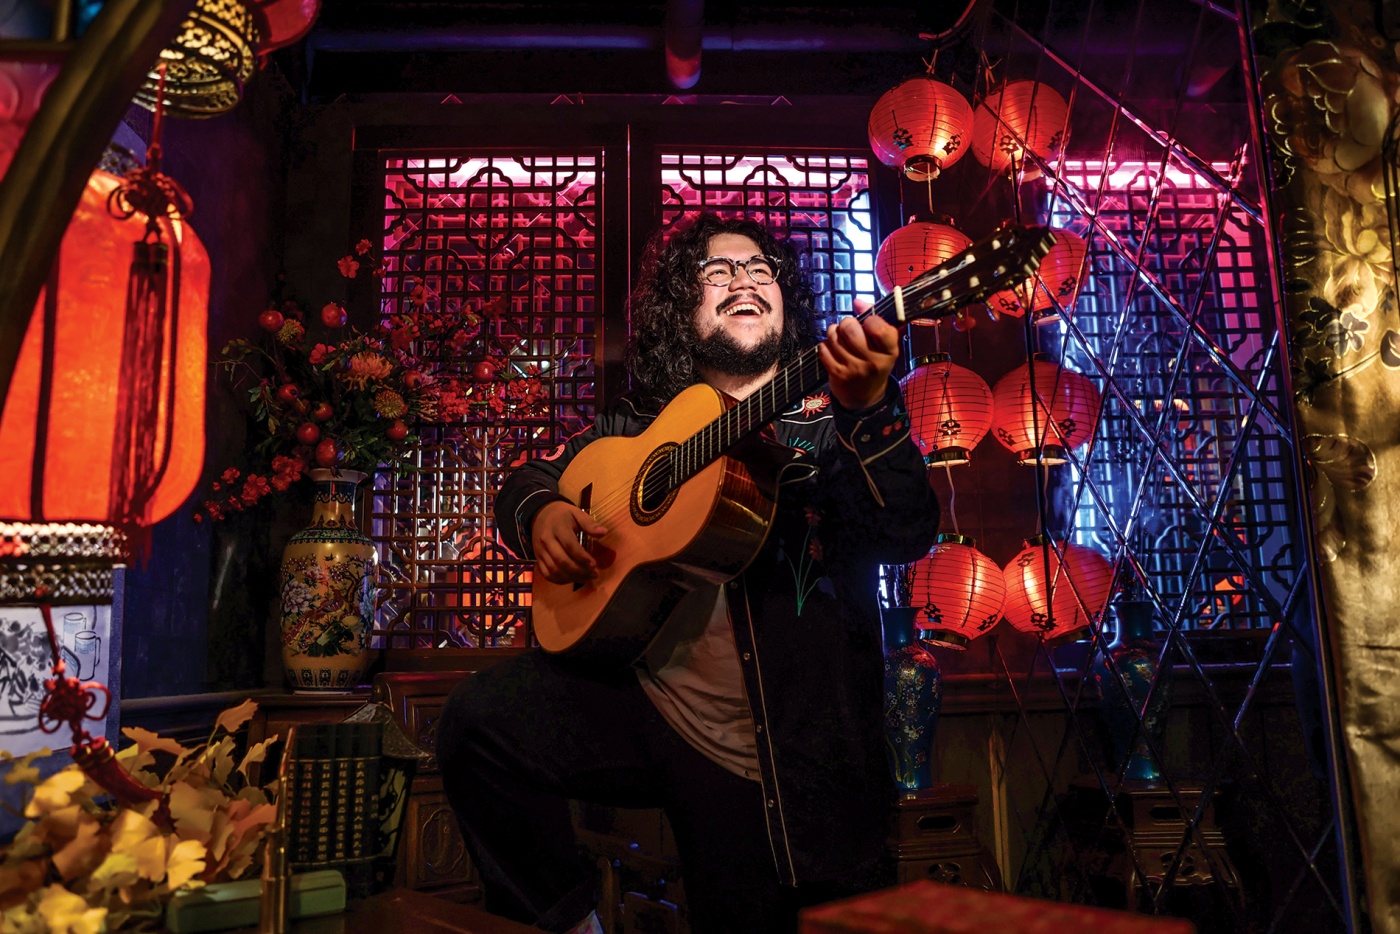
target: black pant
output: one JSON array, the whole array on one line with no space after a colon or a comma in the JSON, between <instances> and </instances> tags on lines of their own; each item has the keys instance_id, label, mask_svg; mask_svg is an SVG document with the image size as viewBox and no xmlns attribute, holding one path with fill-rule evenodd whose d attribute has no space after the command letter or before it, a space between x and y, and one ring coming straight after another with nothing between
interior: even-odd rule
<instances>
[{"instance_id":1,"label":"black pant","mask_svg":"<svg viewBox=\"0 0 1400 934\"><path fill-rule=\"evenodd\" d=\"M576 668L566 660L537 651L499 663L468 678L449 695L437 732L437 747L446 789L472 855L486 885L487 910L555 931L567 930L597 905L594 872L574 839L568 802L571 798L610 806L664 808L676 838L690 923L694 933L794 931L798 907L842 894L830 886L787 888L779 884L767 831L760 783L730 774L695 750L661 718L630 670L601 675Z\"/></svg>"}]
</instances>

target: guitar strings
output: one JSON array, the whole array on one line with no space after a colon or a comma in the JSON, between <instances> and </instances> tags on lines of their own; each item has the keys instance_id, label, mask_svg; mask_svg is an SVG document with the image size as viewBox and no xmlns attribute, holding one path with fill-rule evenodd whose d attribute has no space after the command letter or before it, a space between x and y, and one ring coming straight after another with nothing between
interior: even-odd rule
<instances>
[{"instance_id":1,"label":"guitar strings","mask_svg":"<svg viewBox=\"0 0 1400 934\"><path fill-rule=\"evenodd\" d=\"M724 455L721 450L710 453L711 436L717 434L721 449L729 447L730 423L738 422L732 441L736 441L762 426L752 409L761 410L763 390L772 387L776 394L776 376L753 394L679 444L668 454L654 462L641 483L639 498L642 503L662 502L673 491ZM925 274L904 287L906 295L942 284L944 293L918 317L923 317L966 303L967 299L957 280L967 277L967 268L978 260L971 252L957 266L947 269L937 269ZM593 519L611 530L618 518L631 513L636 477L632 482L619 485L591 506L587 511ZM795 370L799 393L803 391L809 368L821 373L820 357L814 344L780 371L787 394L791 394L790 379ZM879 300L855 318L860 322L873 313L886 317L896 303L894 295ZM1006 267L998 267L990 278L995 279L1006 272ZM987 292L988 282L975 282L975 287ZM776 395L771 404L776 408Z\"/></svg>"}]
</instances>

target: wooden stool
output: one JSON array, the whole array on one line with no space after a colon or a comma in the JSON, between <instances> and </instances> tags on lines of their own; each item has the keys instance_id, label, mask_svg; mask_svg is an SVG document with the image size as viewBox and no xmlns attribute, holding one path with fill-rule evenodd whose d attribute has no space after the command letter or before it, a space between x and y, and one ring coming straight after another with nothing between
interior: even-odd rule
<instances>
[{"instance_id":1,"label":"wooden stool","mask_svg":"<svg viewBox=\"0 0 1400 934\"><path fill-rule=\"evenodd\" d=\"M999 892L1002 887L1000 872L993 858L980 844L975 834L975 811L978 801L975 786L968 784L939 783L930 789L903 793L897 801L895 825L887 846L896 863L897 881L901 884L923 879Z\"/></svg>"},{"instance_id":2,"label":"wooden stool","mask_svg":"<svg viewBox=\"0 0 1400 934\"><path fill-rule=\"evenodd\" d=\"M1174 784L1176 796L1161 782L1125 781L1114 797L1116 816L1109 816L1107 795L1098 783L1084 781L1072 783L1061 805L1066 828L1082 855L1089 883L1098 904L1149 912L1185 834L1188 820L1195 812L1205 788L1199 784ZM1244 909L1240 880L1228 853L1212 800L1206 808L1180 859L1168 891L1162 894L1156 910L1193 919L1203 932L1233 930Z\"/></svg>"}]
</instances>

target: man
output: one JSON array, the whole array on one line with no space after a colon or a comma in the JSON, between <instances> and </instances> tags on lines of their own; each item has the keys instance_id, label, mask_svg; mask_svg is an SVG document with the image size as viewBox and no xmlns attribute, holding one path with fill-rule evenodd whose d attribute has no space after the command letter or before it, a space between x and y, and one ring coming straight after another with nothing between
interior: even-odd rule
<instances>
[{"instance_id":1,"label":"man","mask_svg":"<svg viewBox=\"0 0 1400 934\"><path fill-rule=\"evenodd\" d=\"M664 807L675 835L692 932L793 930L798 907L869 887L893 792L881 732L882 664L876 597L879 563L904 563L923 556L935 536L938 512L892 371L900 350L896 329L875 316L830 327L819 351L830 384L775 421L776 440L797 450L794 467L784 472L774 523L762 550L741 575L723 586L694 589L675 609L643 659L632 670L598 670L540 650L502 662L467 679L451 694L440 721L437 744L448 793L486 887L488 908L553 931L596 931L594 881L571 836L569 798L615 806ZM552 456L528 462L510 475L496 499L496 522L503 541L553 583L586 582L596 575L595 559L580 543L580 535L604 536L608 530L557 493L557 479L581 447L602 436L639 434L677 392L698 381L740 400L819 337L812 297L792 253L759 224L705 215L651 249L630 304L633 336L627 355L635 389Z\"/></svg>"}]
</instances>

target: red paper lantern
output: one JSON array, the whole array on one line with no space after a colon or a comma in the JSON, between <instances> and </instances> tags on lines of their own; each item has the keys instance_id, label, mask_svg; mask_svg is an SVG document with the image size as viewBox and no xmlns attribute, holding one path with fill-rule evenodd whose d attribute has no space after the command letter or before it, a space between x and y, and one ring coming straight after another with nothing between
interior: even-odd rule
<instances>
[{"instance_id":1,"label":"red paper lantern","mask_svg":"<svg viewBox=\"0 0 1400 934\"><path fill-rule=\"evenodd\" d=\"M919 276L961 252L971 244L970 238L947 223L935 222L915 218L888 236L880 246L875 263L876 278L882 290L887 293L898 287L907 285ZM932 325L935 320L919 319L910 323Z\"/></svg>"},{"instance_id":2,"label":"red paper lantern","mask_svg":"<svg viewBox=\"0 0 1400 934\"><path fill-rule=\"evenodd\" d=\"M963 95L951 86L926 75L920 75L907 79L880 97L872 111L867 125L871 148L885 165L897 168L913 181L924 181L937 178L941 170L954 164L966 151L966 140L973 123L972 109Z\"/></svg>"},{"instance_id":3,"label":"red paper lantern","mask_svg":"<svg viewBox=\"0 0 1400 934\"><path fill-rule=\"evenodd\" d=\"M1000 443L1015 454L1021 464L1063 464L1067 459L1067 452L1091 441L1102 398L1091 381L1081 374L1044 359L1043 354L1036 354L1034 359L1003 377L993 389L994 411L993 432Z\"/></svg>"},{"instance_id":4,"label":"red paper lantern","mask_svg":"<svg viewBox=\"0 0 1400 934\"><path fill-rule=\"evenodd\" d=\"M258 28L259 38L257 45L258 54L264 55L276 49L290 45L300 40L310 31L320 10L321 0L254 0L250 5Z\"/></svg>"},{"instance_id":5,"label":"red paper lantern","mask_svg":"<svg viewBox=\"0 0 1400 934\"><path fill-rule=\"evenodd\" d=\"M192 229L180 220L161 220L165 242L170 246L168 289L172 299L178 293L178 311L165 315L156 374L151 373L155 428L148 436L128 437L118 428L119 394L136 383L121 366L126 332L125 302L134 243L145 236L146 218L141 213L121 221L108 212L108 197L122 180L101 170L91 176L62 242L56 267L59 283L42 291L24 340L0 421L0 521L47 523L152 524L174 511L194 489L203 468L207 308L210 272L208 255ZM150 469L129 478L133 488L114 489L123 464L150 464ZM137 515L118 516L123 498Z\"/></svg>"},{"instance_id":6,"label":"red paper lantern","mask_svg":"<svg viewBox=\"0 0 1400 934\"><path fill-rule=\"evenodd\" d=\"M1112 591L1114 565L1098 551L1066 541L1052 541L1046 536L1040 535L1026 540L1025 548L1008 562L1004 572L1006 598L1003 611L1006 619L1018 630L1043 636L1046 640L1069 641L1086 637L1090 626L1099 622Z\"/></svg>"},{"instance_id":7,"label":"red paper lantern","mask_svg":"<svg viewBox=\"0 0 1400 934\"><path fill-rule=\"evenodd\" d=\"M1028 150L1042 161L1049 161L1063 146L1067 125L1067 106L1063 98L1047 85L1028 80L1009 82L1002 89L987 95L977 108L973 121L972 150L979 162L987 166L996 174L1008 174L1014 169L1023 173L1021 178L1032 179L1042 175L1039 165L1026 155Z\"/></svg>"},{"instance_id":8,"label":"red paper lantern","mask_svg":"<svg viewBox=\"0 0 1400 934\"><path fill-rule=\"evenodd\" d=\"M966 536L945 533L937 536L936 543L927 556L913 563L911 578L911 603L918 609L915 626L921 639L951 648L965 649L969 642L990 630L1000 620L1005 596L1004 573L992 560L976 549L974 540Z\"/></svg>"},{"instance_id":9,"label":"red paper lantern","mask_svg":"<svg viewBox=\"0 0 1400 934\"><path fill-rule=\"evenodd\" d=\"M995 293L986 302L994 312L1020 317L1024 315L1029 304L1034 324L1041 325L1060 320L1062 312L1066 314L1072 309L1082 282L1087 245L1083 238L1067 230L1054 229L1056 241L1042 261L1036 273L1016 288Z\"/></svg>"},{"instance_id":10,"label":"red paper lantern","mask_svg":"<svg viewBox=\"0 0 1400 934\"><path fill-rule=\"evenodd\" d=\"M983 379L971 370L952 363L948 354L937 353L918 358L913 369L901 381L903 396L911 418L911 434L928 465L960 465L970 462L970 452L985 436L991 428L994 408L992 392Z\"/></svg>"}]
</instances>

